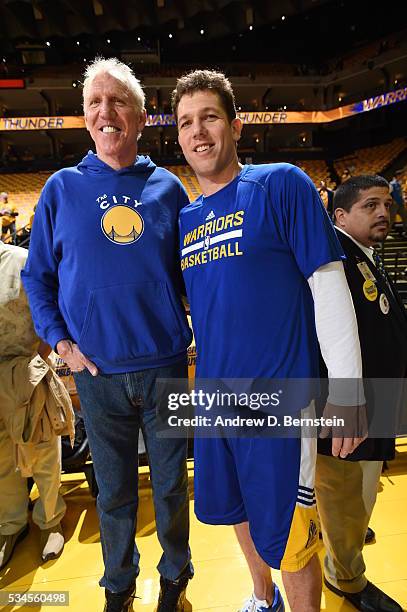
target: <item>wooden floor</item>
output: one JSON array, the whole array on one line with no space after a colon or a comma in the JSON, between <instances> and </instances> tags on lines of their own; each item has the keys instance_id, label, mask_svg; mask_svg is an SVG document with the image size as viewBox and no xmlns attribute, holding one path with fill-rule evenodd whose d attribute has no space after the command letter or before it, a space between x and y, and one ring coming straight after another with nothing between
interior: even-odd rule
<instances>
[{"instance_id":1,"label":"wooden floor","mask_svg":"<svg viewBox=\"0 0 407 612\"><path fill-rule=\"evenodd\" d=\"M69 607L43 606L43 610L60 610L67 609L71 612L97 612L103 609L104 594L98 583L102 570L101 552L95 503L81 474L63 476L63 492L68 508L63 523L66 540L65 550L59 559L43 565L39 563L39 532L33 525L28 538L16 548L10 567L0 572L0 588L9 591L69 591ZM195 575L188 588L189 609L222 612L237 611L243 600L250 594L251 584L244 560L235 539L232 528L207 526L199 523L193 515L193 465L191 461L189 468L191 491L191 513L192 519L191 538ZM376 531L377 541L364 549L368 577L407 609L407 440L401 440L397 447L397 458L382 477L377 502L370 525ZM141 477L139 522L137 534L141 556L141 573L137 583L137 593L140 598L135 600L134 609L146 612L154 611L158 593L158 575L155 567L161 553L156 537L148 475L145 470ZM323 592L321 610L332 612L350 611L355 609L330 592ZM281 586L281 575L275 571L275 580ZM2 609L8 611L19 609L9 605ZM39 604L29 610L42 610Z\"/></svg>"}]
</instances>

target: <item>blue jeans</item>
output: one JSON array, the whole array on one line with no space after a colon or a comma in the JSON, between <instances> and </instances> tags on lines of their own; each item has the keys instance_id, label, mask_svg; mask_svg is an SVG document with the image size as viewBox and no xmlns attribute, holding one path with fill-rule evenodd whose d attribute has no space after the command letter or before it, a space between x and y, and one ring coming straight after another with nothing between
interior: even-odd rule
<instances>
[{"instance_id":1,"label":"blue jeans","mask_svg":"<svg viewBox=\"0 0 407 612\"><path fill-rule=\"evenodd\" d=\"M155 382L157 378L187 378L187 361L183 360L171 365L132 373L92 376L86 369L74 375L89 441L99 492L97 500L105 572L99 584L113 592L123 592L134 582L139 572L139 554L135 541L138 500L138 434L141 427L149 460L155 512L157 534L163 553L157 569L164 578L176 580L186 569L193 573L188 542L189 534L189 513L188 480L186 463L187 451L187 439L156 438Z\"/></svg>"}]
</instances>

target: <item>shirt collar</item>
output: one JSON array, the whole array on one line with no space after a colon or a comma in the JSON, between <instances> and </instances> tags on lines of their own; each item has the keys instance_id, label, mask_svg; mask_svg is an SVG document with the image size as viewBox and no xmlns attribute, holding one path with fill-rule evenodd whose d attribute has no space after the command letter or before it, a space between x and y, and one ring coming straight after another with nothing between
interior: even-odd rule
<instances>
[{"instance_id":1,"label":"shirt collar","mask_svg":"<svg viewBox=\"0 0 407 612\"><path fill-rule=\"evenodd\" d=\"M352 236L342 229L335 225L336 229L341 232L348 237L362 250L372 263L374 263L373 254L374 250L373 247L367 247L358 241Z\"/></svg>"}]
</instances>

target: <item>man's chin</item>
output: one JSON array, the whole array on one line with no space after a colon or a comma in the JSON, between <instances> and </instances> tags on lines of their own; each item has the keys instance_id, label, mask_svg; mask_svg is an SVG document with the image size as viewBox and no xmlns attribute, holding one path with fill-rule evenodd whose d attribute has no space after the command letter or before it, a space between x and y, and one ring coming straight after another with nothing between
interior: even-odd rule
<instances>
[{"instance_id":1,"label":"man's chin","mask_svg":"<svg viewBox=\"0 0 407 612\"><path fill-rule=\"evenodd\" d=\"M370 238L373 243L378 243L383 242L386 238L388 234L388 229L384 230L378 231L376 231L371 234Z\"/></svg>"}]
</instances>

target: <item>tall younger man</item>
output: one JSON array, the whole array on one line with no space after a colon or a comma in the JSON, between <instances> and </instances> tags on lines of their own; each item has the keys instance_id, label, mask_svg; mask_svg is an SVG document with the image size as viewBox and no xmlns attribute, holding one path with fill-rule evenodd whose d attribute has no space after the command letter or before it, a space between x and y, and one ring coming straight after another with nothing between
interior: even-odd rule
<instances>
[{"instance_id":1,"label":"tall younger man","mask_svg":"<svg viewBox=\"0 0 407 612\"><path fill-rule=\"evenodd\" d=\"M361 377L361 362L355 317L341 262L342 253L325 210L310 179L296 167L286 164L240 166L236 148L243 125L237 117L231 84L222 74L211 71L195 71L179 79L173 94L173 106L179 130L179 141L186 159L197 175L203 195L180 213L181 263L189 297L198 353L197 378L310 378L318 376L318 338L332 377L357 378ZM320 610L321 576L318 558L314 490L315 440L283 439L197 439L195 459L195 510L199 519L208 524L233 524L254 581L254 593L241 609L247 612L280 611L284 609L283 601L271 578L270 567L281 569L288 599L293 612L316 612ZM349 438L337 437L333 440L333 453L344 457L356 448L362 439L355 435ZM354 409L363 416L363 407ZM338 304L341 316L336 315Z\"/></svg>"}]
</instances>

